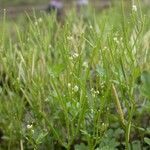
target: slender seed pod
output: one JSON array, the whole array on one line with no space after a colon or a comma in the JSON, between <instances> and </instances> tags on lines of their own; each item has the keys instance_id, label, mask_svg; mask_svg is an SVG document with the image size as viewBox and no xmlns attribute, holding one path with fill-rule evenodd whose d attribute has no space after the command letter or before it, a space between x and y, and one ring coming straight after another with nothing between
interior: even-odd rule
<instances>
[{"instance_id":1,"label":"slender seed pod","mask_svg":"<svg viewBox=\"0 0 150 150\"><path fill-rule=\"evenodd\" d=\"M113 83L112 86L112 90L115 102L118 114L119 114L120 120L123 125L125 125L124 115L122 110L120 102L118 96L116 89Z\"/></svg>"}]
</instances>

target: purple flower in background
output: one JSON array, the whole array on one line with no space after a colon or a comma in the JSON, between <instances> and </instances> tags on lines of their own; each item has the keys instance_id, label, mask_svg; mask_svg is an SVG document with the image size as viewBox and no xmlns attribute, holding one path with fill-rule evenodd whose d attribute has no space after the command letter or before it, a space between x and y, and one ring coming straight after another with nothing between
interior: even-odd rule
<instances>
[{"instance_id":1,"label":"purple flower in background","mask_svg":"<svg viewBox=\"0 0 150 150\"><path fill-rule=\"evenodd\" d=\"M52 0L50 3L51 7L58 9L62 9L63 7L63 3L59 0Z\"/></svg>"},{"instance_id":2,"label":"purple flower in background","mask_svg":"<svg viewBox=\"0 0 150 150\"><path fill-rule=\"evenodd\" d=\"M88 5L89 1L87 0L77 0L77 5L80 6Z\"/></svg>"},{"instance_id":3,"label":"purple flower in background","mask_svg":"<svg viewBox=\"0 0 150 150\"><path fill-rule=\"evenodd\" d=\"M48 13L49 12L56 11L57 12L57 16L61 16L62 15L63 7L63 2L60 0L51 0L47 8Z\"/></svg>"}]
</instances>

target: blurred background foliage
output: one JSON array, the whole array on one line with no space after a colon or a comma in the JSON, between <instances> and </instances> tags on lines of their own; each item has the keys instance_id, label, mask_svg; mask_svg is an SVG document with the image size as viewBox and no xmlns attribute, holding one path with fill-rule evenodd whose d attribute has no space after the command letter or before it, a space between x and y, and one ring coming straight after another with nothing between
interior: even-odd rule
<instances>
[{"instance_id":1,"label":"blurred background foliage","mask_svg":"<svg viewBox=\"0 0 150 150\"><path fill-rule=\"evenodd\" d=\"M3 6L8 6L21 5L25 5L36 4L40 4L49 2L49 0L0 0L0 6L5 7Z\"/></svg>"},{"instance_id":2,"label":"blurred background foliage","mask_svg":"<svg viewBox=\"0 0 150 150\"><path fill-rule=\"evenodd\" d=\"M38 4L43 4L48 3L51 1L49 0L0 0L0 7L9 6L19 5L23 5ZM113 1L111 0L89 0L89 2L94 2L92 3L96 2L107 1ZM74 2L77 0L61 0L61 1L69 3L67 2ZM112 0L114 1L116 0Z\"/></svg>"}]
</instances>

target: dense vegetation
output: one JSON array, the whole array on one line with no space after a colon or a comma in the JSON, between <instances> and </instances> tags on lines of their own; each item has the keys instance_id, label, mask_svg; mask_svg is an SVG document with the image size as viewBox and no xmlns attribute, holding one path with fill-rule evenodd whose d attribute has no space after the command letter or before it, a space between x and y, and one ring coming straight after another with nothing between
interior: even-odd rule
<instances>
[{"instance_id":1,"label":"dense vegetation","mask_svg":"<svg viewBox=\"0 0 150 150\"><path fill-rule=\"evenodd\" d=\"M150 32L149 28L150 24L150 19L146 10L143 15L139 6L133 5L132 10L124 11L124 5L117 7L111 8L101 12L96 12L91 9L82 11L82 15L71 10L65 17L65 19L57 21L55 14L48 15L44 14L35 15L16 20L15 23L6 19L5 13L4 18L0 25L1 30L0 35L0 135L0 149L5 150L7 149L12 150L22 149L20 150L38 149L61 150L65 149L70 150L102 150L127 149L138 150L142 149L147 150L150 146L150 62Z\"/></svg>"}]
</instances>

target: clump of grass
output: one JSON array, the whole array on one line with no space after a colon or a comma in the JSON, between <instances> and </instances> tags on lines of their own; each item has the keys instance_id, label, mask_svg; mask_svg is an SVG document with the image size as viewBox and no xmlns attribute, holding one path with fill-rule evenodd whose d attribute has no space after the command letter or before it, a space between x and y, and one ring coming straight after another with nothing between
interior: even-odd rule
<instances>
[{"instance_id":1,"label":"clump of grass","mask_svg":"<svg viewBox=\"0 0 150 150\"><path fill-rule=\"evenodd\" d=\"M121 145L117 142L113 143L114 149L122 145L128 149L132 143L130 136L133 129L138 129L144 134L145 130L133 121L133 117L138 113L137 105L144 102L148 104L148 98L145 98L140 91L140 87L135 83L142 72L149 69L149 44L143 46L143 43L147 43L148 30L147 28L148 24L140 12L134 8L129 17L116 8L112 8L103 12L92 14L90 9L85 17L78 17L75 12L70 13L63 23L58 22L54 14L49 16L42 14L39 16L34 15L32 19L29 16L24 27L16 24L15 34L13 38L8 32L6 25L7 21L4 21L3 26L2 35L0 39L0 62L0 100L1 102L0 107L1 129L4 135L2 138L2 148L5 149L19 148L24 149L73 149L78 147L92 150L103 148L104 141L107 141L106 135L113 126L122 129L118 136L124 135L125 140L121 141ZM141 147L143 146L141 141Z\"/></svg>"}]
</instances>

